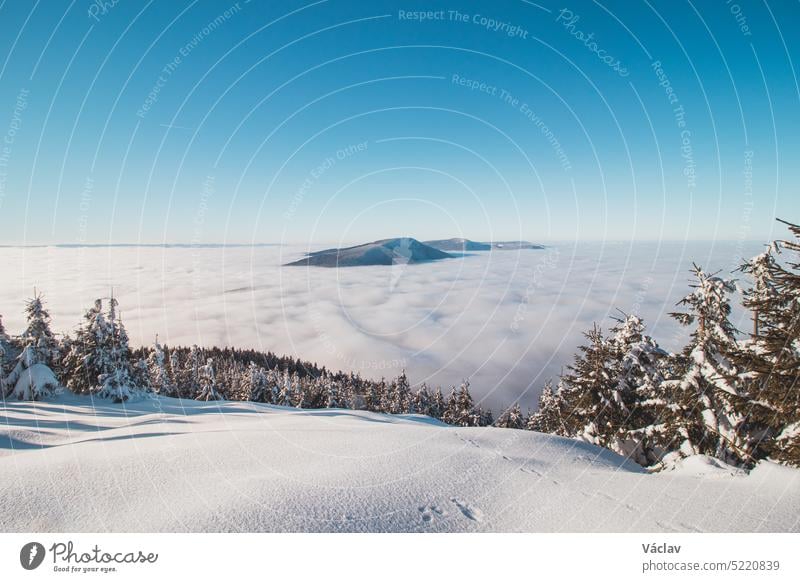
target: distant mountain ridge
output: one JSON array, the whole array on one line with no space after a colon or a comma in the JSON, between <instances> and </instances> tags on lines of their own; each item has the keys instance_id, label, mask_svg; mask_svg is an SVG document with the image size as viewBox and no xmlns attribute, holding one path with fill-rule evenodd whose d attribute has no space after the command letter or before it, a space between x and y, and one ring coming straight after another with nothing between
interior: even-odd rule
<instances>
[{"instance_id":1,"label":"distant mountain ridge","mask_svg":"<svg viewBox=\"0 0 800 582\"><path fill-rule=\"evenodd\" d=\"M304 258L287 264L286 266L350 267L357 266L364 266L410 264L434 261L455 257L446 252L408 237L385 239L351 247L327 249L310 253Z\"/></svg>"},{"instance_id":2,"label":"distant mountain ridge","mask_svg":"<svg viewBox=\"0 0 800 582\"><path fill-rule=\"evenodd\" d=\"M486 251L491 250L492 246L488 243L476 242L468 239L460 238L452 238L449 239L425 241L425 244L442 251L460 252L469 251Z\"/></svg>"},{"instance_id":3,"label":"distant mountain ridge","mask_svg":"<svg viewBox=\"0 0 800 582\"><path fill-rule=\"evenodd\" d=\"M444 251L455 252L478 251L501 250L541 250L546 247L525 241L511 241L479 242L461 238L452 238L449 239L425 241L425 244L437 249Z\"/></svg>"}]
</instances>

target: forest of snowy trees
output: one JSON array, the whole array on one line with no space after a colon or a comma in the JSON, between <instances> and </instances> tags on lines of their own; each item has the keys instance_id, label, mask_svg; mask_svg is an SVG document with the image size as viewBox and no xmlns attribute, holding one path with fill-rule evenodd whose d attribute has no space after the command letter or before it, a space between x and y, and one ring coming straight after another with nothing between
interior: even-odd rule
<instances>
[{"instance_id":1,"label":"forest of snowy trees","mask_svg":"<svg viewBox=\"0 0 800 582\"><path fill-rule=\"evenodd\" d=\"M391 380L371 380L270 353L228 348L170 347L154 342L154 346L131 349L116 299L96 300L73 335L58 338L50 329L50 317L39 294L26 303L27 328L17 337L8 336L0 319L0 394L3 399L43 400L64 389L117 402L154 395L201 400L245 400L301 408L347 408L394 414L421 413L456 426L489 426L532 430L580 439L607 448L657 470L682 457L703 453L737 466L750 467L763 458L800 467L800 226L786 223L794 240L775 241L766 251L744 263L739 270L748 281L746 287L694 265L690 291L671 315L691 332L689 344L677 353L667 353L648 335L642 318L622 313L608 332L596 325L585 333L586 341L555 386L550 381L543 387L537 412L526 415L515 402L496 419L473 401L467 380L444 396L440 388L411 387L405 373ZM732 296L739 292L753 319L753 329L741 334L729 321Z\"/></svg>"}]
</instances>

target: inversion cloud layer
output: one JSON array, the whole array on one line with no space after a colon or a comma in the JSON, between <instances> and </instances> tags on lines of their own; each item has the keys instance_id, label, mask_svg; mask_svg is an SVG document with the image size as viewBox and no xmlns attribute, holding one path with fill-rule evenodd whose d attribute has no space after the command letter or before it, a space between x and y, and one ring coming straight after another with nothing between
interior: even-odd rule
<instances>
[{"instance_id":1,"label":"inversion cloud layer","mask_svg":"<svg viewBox=\"0 0 800 582\"><path fill-rule=\"evenodd\" d=\"M156 335L165 344L233 345L286 353L336 369L354 370L370 377L395 376L405 367L412 381L448 385L470 378L475 396L496 409L517 399L533 408L544 379L556 377L571 361L583 332L596 321L608 328L617 308L643 316L653 334L666 349L678 349L686 336L667 315L687 289L688 270L693 260L708 270L732 271L741 259L761 251L760 243L558 243L544 250L477 252L455 259L426 264L330 269L280 266L304 255L305 247L166 248L159 247L41 248L1 248L0 310L9 333L18 333L24 325L23 302L36 288L45 293L57 332L72 331L94 298L115 292L133 344L151 344ZM741 329L750 329L745 315L737 309L733 322Z\"/></svg>"}]
</instances>

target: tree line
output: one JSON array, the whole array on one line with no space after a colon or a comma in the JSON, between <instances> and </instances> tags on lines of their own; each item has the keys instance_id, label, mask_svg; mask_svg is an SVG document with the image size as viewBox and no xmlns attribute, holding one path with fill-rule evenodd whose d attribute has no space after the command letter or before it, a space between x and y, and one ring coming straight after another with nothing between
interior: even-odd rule
<instances>
[{"instance_id":1,"label":"tree line","mask_svg":"<svg viewBox=\"0 0 800 582\"><path fill-rule=\"evenodd\" d=\"M373 380L268 352L230 348L172 347L160 344L132 349L115 298L95 302L74 334L58 337L50 330L50 317L40 294L26 303L27 327L19 336L11 337L5 331L0 317L0 393L4 399L41 400L63 389L120 402L150 394L207 401L244 400L301 408L346 408L393 414L424 414L456 426L490 426L531 430L584 440L607 448L648 467L661 468L683 457L702 453L739 466L750 467L763 458L800 467L800 227L786 222L794 240L775 240L764 252L744 262L738 270L749 279L746 287L694 265L690 290L671 316L690 330L690 342L678 353L666 353L648 333L640 316L621 313L608 332L596 325L585 333L586 341L555 385L548 381L542 390L537 411L526 415L515 402L495 420L491 412L473 401L468 380L443 395L441 388L411 387L405 372L393 379ZM753 328L747 335L737 331L730 321L732 295L741 291L742 305L752 314Z\"/></svg>"}]
</instances>

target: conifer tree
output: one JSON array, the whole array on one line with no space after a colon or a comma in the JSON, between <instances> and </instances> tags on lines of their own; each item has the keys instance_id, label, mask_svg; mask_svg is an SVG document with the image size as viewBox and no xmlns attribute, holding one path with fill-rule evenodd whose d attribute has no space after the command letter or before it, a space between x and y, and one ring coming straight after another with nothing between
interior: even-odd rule
<instances>
[{"instance_id":1,"label":"conifer tree","mask_svg":"<svg viewBox=\"0 0 800 582\"><path fill-rule=\"evenodd\" d=\"M0 315L0 350L3 355L0 359L0 368L1 368L8 363L8 359L12 357L12 344L11 339L7 333L3 324L2 315Z\"/></svg>"},{"instance_id":2,"label":"conifer tree","mask_svg":"<svg viewBox=\"0 0 800 582\"><path fill-rule=\"evenodd\" d=\"M613 372L616 376L615 385L611 392L609 417L613 419L614 425L605 439L604 446L645 466L658 462L665 452L668 430L664 423L666 415L666 402L663 395L664 367L663 363L668 356L658 345L654 339L645 333L645 325L637 315L624 315L611 330L609 342Z\"/></svg>"},{"instance_id":3,"label":"conifer tree","mask_svg":"<svg viewBox=\"0 0 800 582\"><path fill-rule=\"evenodd\" d=\"M6 378L6 354L5 350L1 344L0 346L0 399L5 399L8 390Z\"/></svg>"},{"instance_id":4,"label":"conifer tree","mask_svg":"<svg viewBox=\"0 0 800 582\"><path fill-rule=\"evenodd\" d=\"M23 347L29 347L37 352L35 357L38 363L46 365L52 369L56 369L59 357L58 342L50 328L51 319L49 312L44 306L43 299L41 293L36 293L33 298L28 301L25 309L27 321L27 325L20 338Z\"/></svg>"},{"instance_id":5,"label":"conifer tree","mask_svg":"<svg viewBox=\"0 0 800 582\"><path fill-rule=\"evenodd\" d=\"M23 348L16 360L16 364L6 376L4 370L6 349L4 340L7 336L4 329L0 330L0 381L0 396L11 396L20 400L42 400L55 394L60 389L60 383L53 369L58 357L57 341L50 330L50 315L44 307L41 295L37 293L26 305L27 327L20 338Z\"/></svg>"},{"instance_id":6,"label":"conifer tree","mask_svg":"<svg viewBox=\"0 0 800 582\"><path fill-rule=\"evenodd\" d=\"M469 382L465 380L457 391L453 387L443 417L444 422L454 425L466 427L479 425L479 420L476 416L476 412L472 397L469 391Z\"/></svg>"},{"instance_id":7,"label":"conifer tree","mask_svg":"<svg viewBox=\"0 0 800 582\"><path fill-rule=\"evenodd\" d=\"M152 350L148 356L147 365L150 382L154 392L161 395L172 397L176 396L176 391L167 368L164 350L156 337Z\"/></svg>"},{"instance_id":8,"label":"conifer tree","mask_svg":"<svg viewBox=\"0 0 800 582\"><path fill-rule=\"evenodd\" d=\"M456 388L453 386L448 396L445 401L445 405L442 413L441 420L448 424L455 425L459 416L458 395Z\"/></svg>"},{"instance_id":9,"label":"conifer tree","mask_svg":"<svg viewBox=\"0 0 800 582\"><path fill-rule=\"evenodd\" d=\"M288 368L285 368L281 376L280 388L276 404L283 406L293 406L292 398L293 398L294 389L292 385L292 377L290 376Z\"/></svg>"},{"instance_id":10,"label":"conifer tree","mask_svg":"<svg viewBox=\"0 0 800 582\"><path fill-rule=\"evenodd\" d=\"M170 349L169 356L169 375L170 376L174 394L173 395L178 398L182 398L181 388L182 366L181 368L179 353L178 355L178 350Z\"/></svg>"},{"instance_id":11,"label":"conifer tree","mask_svg":"<svg viewBox=\"0 0 800 582\"><path fill-rule=\"evenodd\" d=\"M514 403L513 405L503 412L494 424L495 427L502 428L521 429L525 428L526 422L518 403Z\"/></svg>"},{"instance_id":12,"label":"conifer tree","mask_svg":"<svg viewBox=\"0 0 800 582\"><path fill-rule=\"evenodd\" d=\"M325 383L326 395L325 408L342 408L339 397L339 385L337 381L329 377Z\"/></svg>"},{"instance_id":13,"label":"conifer tree","mask_svg":"<svg viewBox=\"0 0 800 582\"><path fill-rule=\"evenodd\" d=\"M144 392L154 393L151 379L150 370L147 358L142 357L135 360L130 366L131 372L132 385L138 390Z\"/></svg>"},{"instance_id":14,"label":"conifer tree","mask_svg":"<svg viewBox=\"0 0 800 582\"><path fill-rule=\"evenodd\" d=\"M20 400L42 400L52 396L58 391L60 384L52 371L41 358L44 350L40 351L30 345L25 347L17 359L17 364L4 380L4 385L9 387L2 392L8 392L8 395Z\"/></svg>"},{"instance_id":15,"label":"conifer tree","mask_svg":"<svg viewBox=\"0 0 800 582\"><path fill-rule=\"evenodd\" d=\"M433 418L442 420L446 409L446 403L440 387L437 386L431 399L430 404L429 415Z\"/></svg>"},{"instance_id":16,"label":"conifer tree","mask_svg":"<svg viewBox=\"0 0 800 582\"><path fill-rule=\"evenodd\" d=\"M424 383L414 394L411 404L410 411L412 413L431 416L431 396L426 385Z\"/></svg>"},{"instance_id":17,"label":"conifer tree","mask_svg":"<svg viewBox=\"0 0 800 582\"><path fill-rule=\"evenodd\" d=\"M356 379L352 373L348 375L341 387L340 400L342 407L354 410L358 409L358 398L356 388Z\"/></svg>"},{"instance_id":18,"label":"conifer tree","mask_svg":"<svg viewBox=\"0 0 800 582\"><path fill-rule=\"evenodd\" d=\"M77 330L75 339L71 342L70 349L65 358L64 365L66 377L66 385L74 394L90 394L99 384L101 375L107 372L108 362L108 354L104 351L107 344L108 326L102 311L102 301L98 298L84 316L84 323Z\"/></svg>"},{"instance_id":19,"label":"conifer tree","mask_svg":"<svg viewBox=\"0 0 800 582\"><path fill-rule=\"evenodd\" d=\"M561 377L562 386L561 393L565 402L567 415L563 420L569 434L591 443L603 446L614 437L620 423L613 405L615 379L609 346L599 328L596 324L591 331L583 333L590 343L579 347L581 353L575 356L573 364L568 367L569 373Z\"/></svg>"},{"instance_id":20,"label":"conifer tree","mask_svg":"<svg viewBox=\"0 0 800 582\"><path fill-rule=\"evenodd\" d=\"M218 393L216 374L212 357L208 358L205 365L200 368L200 386L199 393L194 400L200 401L215 401L222 400L222 396Z\"/></svg>"},{"instance_id":21,"label":"conifer tree","mask_svg":"<svg viewBox=\"0 0 800 582\"><path fill-rule=\"evenodd\" d=\"M751 458L746 436L742 431L743 416L740 412L747 403L738 386L736 368L732 360L736 356L738 348L733 327L729 320L731 309L728 296L735 290L733 282L708 274L695 264L692 271L694 275L693 291L678 303L686 307L686 311L670 314L683 326L693 326L690 342L679 359L679 377L664 382L666 396L670 403L667 424L672 432L672 448L677 448L680 455L706 454L730 463L747 463Z\"/></svg>"},{"instance_id":22,"label":"conifer tree","mask_svg":"<svg viewBox=\"0 0 800 582\"><path fill-rule=\"evenodd\" d=\"M785 222L794 239L776 242L765 252L745 263L740 269L752 277L752 285L744 293L744 305L753 312L754 327L751 339L739 353L738 365L746 371L741 376L749 398L746 423L753 442L755 458L770 458L783 463L800 466L800 258L800 226ZM779 257L788 259L780 262Z\"/></svg>"},{"instance_id":23,"label":"conifer tree","mask_svg":"<svg viewBox=\"0 0 800 582\"><path fill-rule=\"evenodd\" d=\"M0 315L0 399L4 399L10 390L10 388L6 380L6 369L10 355L10 350L11 344L10 339L5 330L2 320L2 315Z\"/></svg>"},{"instance_id":24,"label":"conifer tree","mask_svg":"<svg viewBox=\"0 0 800 582\"><path fill-rule=\"evenodd\" d=\"M183 380L184 384L180 389L183 393L184 397L194 399L200 393L201 387L203 363L203 355L202 351L197 345L193 345L188 352L183 368Z\"/></svg>"},{"instance_id":25,"label":"conifer tree","mask_svg":"<svg viewBox=\"0 0 800 582\"><path fill-rule=\"evenodd\" d=\"M382 378L378 383L374 385L373 395L374 401L373 403L374 407L373 412L382 412L384 413L388 411L388 405L387 396L389 389L384 378Z\"/></svg>"},{"instance_id":26,"label":"conifer tree","mask_svg":"<svg viewBox=\"0 0 800 582\"><path fill-rule=\"evenodd\" d=\"M259 402L272 403L272 392L269 386L267 376L262 368L251 361L247 370L247 378L246 387L248 391L248 400L255 402Z\"/></svg>"},{"instance_id":27,"label":"conifer tree","mask_svg":"<svg viewBox=\"0 0 800 582\"><path fill-rule=\"evenodd\" d=\"M280 404L281 390L283 379L281 372L277 369L268 369L266 372L270 394L270 403L275 404Z\"/></svg>"},{"instance_id":28,"label":"conifer tree","mask_svg":"<svg viewBox=\"0 0 800 582\"><path fill-rule=\"evenodd\" d=\"M290 405L296 408L306 408L308 404L304 387L300 380L298 373L296 371L291 374L291 403Z\"/></svg>"},{"instance_id":29,"label":"conifer tree","mask_svg":"<svg viewBox=\"0 0 800 582\"><path fill-rule=\"evenodd\" d=\"M118 301L112 296L109 302L109 310L107 316L103 342L99 347L100 352L99 359L104 362L103 371L98 378L100 384L94 393L101 398L106 398L116 402L125 402L131 399L146 387L137 385L133 374L128 336L122 321L118 318L117 309Z\"/></svg>"},{"instance_id":30,"label":"conifer tree","mask_svg":"<svg viewBox=\"0 0 800 582\"><path fill-rule=\"evenodd\" d=\"M380 404L380 400L376 390L376 386L374 382L368 382L363 394L364 404L364 408L369 411L374 412L378 411Z\"/></svg>"},{"instance_id":31,"label":"conifer tree","mask_svg":"<svg viewBox=\"0 0 800 582\"><path fill-rule=\"evenodd\" d=\"M411 391L410 384L404 370L397 378L393 384L394 388L392 396L392 413L397 414L402 414L408 412L411 401Z\"/></svg>"},{"instance_id":32,"label":"conifer tree","mask_svg":"<svg viewBox=\"0 0 800 582\"><path fill-rule=\"evenodd\" d=\"M564 419L566 415L566 403L564 402L560 384L558 390L554 391L550 380L547 380L539 398L539 405L537 411L529 417L526 427L529 430L563 436L568 436L568 431Z\"/></svg>"}]
</instances>

